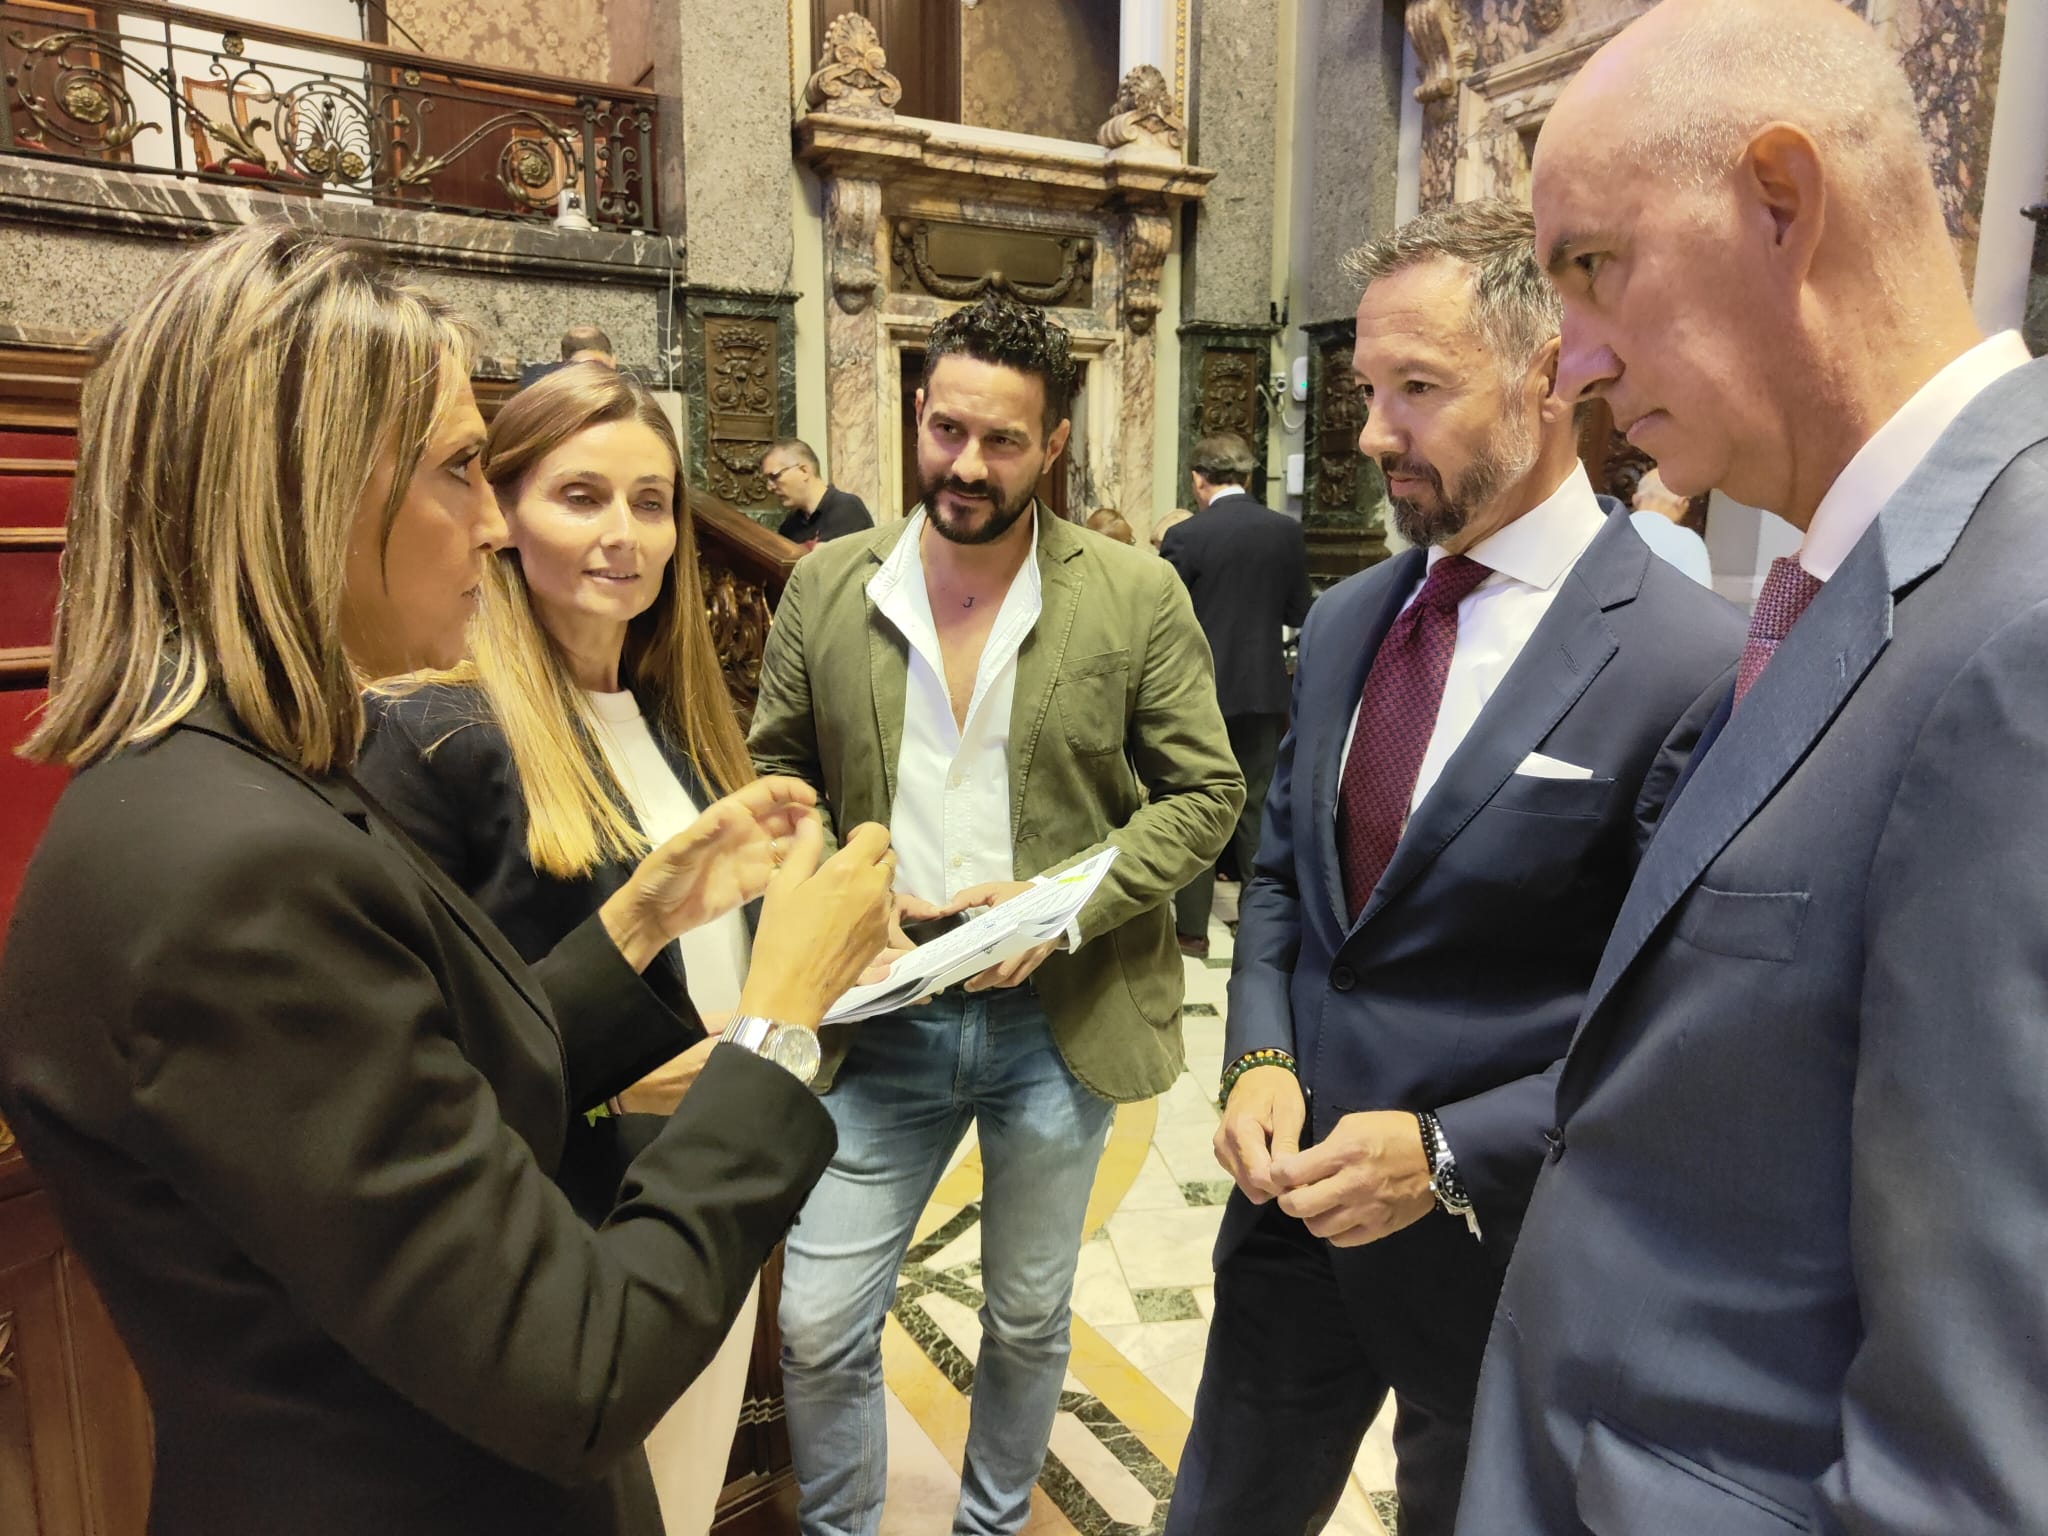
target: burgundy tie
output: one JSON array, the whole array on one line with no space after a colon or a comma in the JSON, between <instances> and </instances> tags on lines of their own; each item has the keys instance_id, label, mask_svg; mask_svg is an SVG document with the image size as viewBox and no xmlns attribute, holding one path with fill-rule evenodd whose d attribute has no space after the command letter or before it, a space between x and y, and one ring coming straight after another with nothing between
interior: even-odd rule
<instances>
[{"instance_id":1,"label":"burgundy tie","mask_svg":"<svg viewBox=\"0 0 2048 1536\"><path fill-rule=\"evenodd\" d=\"M1823 582L1803 569L1795 557L1774 558L1754 610L1747 640L1738 664L1734 701L1738 707L1803 612L1823 587Z\"/></svg>"},{"instance_id":2,"label":"burgundy tie","mask_svg":"<svg viewBox=\"0 0 2048 1536\"><path fill-rule=\"evenodd\" d=\"M1464 556L1448 556L1435 563L1414 599L1394 621L1376 655L1364 686L1352 747L1344 768L1339 802L1338 839L1349 918L1355 923L1391 859L1405 827L1421 764L1432 736L1457 635L1457 605L1490 573L1487 567Z\"/></svg>"}]
</instances>

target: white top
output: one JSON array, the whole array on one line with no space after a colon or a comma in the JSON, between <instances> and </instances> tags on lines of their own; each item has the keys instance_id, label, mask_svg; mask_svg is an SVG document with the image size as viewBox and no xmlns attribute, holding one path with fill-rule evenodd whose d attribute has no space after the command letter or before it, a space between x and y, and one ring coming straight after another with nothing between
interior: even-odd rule
<instances>
[{"instance_id":1,"label":"white top","mask_svg":"<svg viewBox=\"0 0 2048 1536\"><path fill-rule=\"evenodd\" d=\"M640 828L656 847L691 825L701 812L657 746L630 690L613 693L584 693L595 715L599 743ZM742 913L736 910L677 939L692 1003L705 1018L736 1011L750 960L750 939Z\"/></svg>"},{"instance_id":2,"label":"white top","mask_svg":"<svg viewBox=\"0 0 2048 1536\"><path fill-rule=\"evenodd\" d=\"M1432 735L1419 770L1410 809L1419 806L1542 620L1568 573L1604 525L1606 518L1582 465L1575 464L1571 473L1547 499L1464 553L1492 571L1459 604L1457 637ZM1347 763L1357 726L1359 705L1355 705L1344 751ZM1445 554L1441 547L1428 550L1425 576ZM1410 605L1423 584L1419 581L1402 606Z\"/></svg>"},{"instance_id":3,"label":"white top","mask_svg":"<svg viewBox=\"0 0 2048 1536\"><path fill-rule=\"evenodd\" d=\"M1215 501L1232 496L1243 496L1247 494L1246 490L1241 486L1234 484L1216 487L1211 493L1209 505L1213 505Z\"/></svg>"},{"instance_id":4,"label":"white top","mask_svg":"<svg viewBox=\"0 0 2048 1536\"><path fill-rule=\"evenodd\" d=\"M2026 345L2017 330L2008 330L1985 340L1953 360L1917 391L1860 449L1836 479L1816 509L1799 551L1800 566L1823 582L1831 578L1884 507L1929 454L1939 438L1988 385L2031 360Z\"/></svg>"},{"instance_id":5,"label":"white top","mask_svg":"<svg viewBox=\"0 0 2048 1536\"><path fill-rule=\"evenodd\" d=\"M1034 509L1030 551L1006 595L982 653L964 727L956 725L947 688L943 657L919 553L925 515L921 507L866 590L876 607L909 644L905 707L890 830L897 859L897 889L940 904L978 883L1015 880L1008 749L1019 650L1042 612Z\"/></svg>"},{"instance_id":6,"label":"white top","mask_svg":"<svg viewBox=\"0 0 2048 1536\"><path fill-rule=\"evenodd\" d=\"M1653 511L1631 512L1631 524L1654 553L1701 586L1712 587L1712 570L1708 547L1699 534Z\"/></svg>"}]
</instances>

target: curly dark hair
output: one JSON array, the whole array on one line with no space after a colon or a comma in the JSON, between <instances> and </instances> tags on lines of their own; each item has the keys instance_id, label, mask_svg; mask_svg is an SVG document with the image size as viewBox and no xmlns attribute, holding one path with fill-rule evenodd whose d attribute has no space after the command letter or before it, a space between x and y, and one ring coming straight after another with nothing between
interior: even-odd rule
<instances>
[{"instance_id":1,"label":"curly dark hair","mask_svg":"<svg viewBox=\"0 0 2048 1536\"><path fill-rule=\"evenodd\" d=\"M1045 389L1044 430L1049 434L1068 414L1078 378L1066 329L1041 310L989 292L976 303L944 317L930 329L921 384L928 392L936 365L946 355L963 355L1039 377Z\"/></svg>"}]
</instances>

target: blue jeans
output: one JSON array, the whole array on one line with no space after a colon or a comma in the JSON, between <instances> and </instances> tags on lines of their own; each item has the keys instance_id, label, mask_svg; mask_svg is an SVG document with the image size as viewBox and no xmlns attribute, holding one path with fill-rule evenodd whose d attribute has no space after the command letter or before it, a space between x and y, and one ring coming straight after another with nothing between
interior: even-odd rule
<instances>
[{"instance_id":1,"label":"blue jeans","mask_svg":"<svg viewBox=\"0 0 2048 1536\"><path fill-rule=\"evenodd\" d=\"M914 1227L970 1122L978 1122L984 1181L981 1224L984 1306L955 1532L967 1536L1004 1536L1021 1528L1046 1451L1070 1352L1069 1307L1087 1202L1114 1106L1082 1086L1064 1066L1038 998L1028 986L1010 991L959 995L865 1024L824 1103L839 1130L839 1150L788 1238L780 1313L787 1408L804 1536L873 1536L880 1524L886 1477L885 1403L879 1338Z\"/></svg>"}]
</instances>

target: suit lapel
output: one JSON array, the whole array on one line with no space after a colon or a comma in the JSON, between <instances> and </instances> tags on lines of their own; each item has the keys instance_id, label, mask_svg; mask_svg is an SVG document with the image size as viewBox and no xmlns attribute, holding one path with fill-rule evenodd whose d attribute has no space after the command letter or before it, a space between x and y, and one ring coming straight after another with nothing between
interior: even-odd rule
<instances>
[{"instance_id":1,"label":"suit lapel","mask_svg":"<svg viewBox=\"0 0 2048 1536\"><path fill-rule=\"evenodd\" d=\"M1018 651L1010 727L1012 838L1022 833L1022 815L1030 769L1063 663L1083 584L1080 536L1071 525L1049 513L1034 509L1039 520L1037 557L1041 600L1041 614Z\"/></svg>"},{"instance_id":2,"label":"suit lapel","mask_svg":"<svg viewBox=\"0 0 2048 1536\"><path fill-rule=\"evenodd\" d=\"M1997 380L1954 422L1813 601L1719 735L1695 755L1683 793L1668 810L1620 913L1597 972L1559 1091L1559 1110L1566 1113L1582 1099L1599 1061L1601 1008L1661 922L1811 750L1891 640L1895 594L1902 594L1945 560L1991 485L2018 454L2048 438L2048 360L2038 360Z\"/></svg>"},{"instance_id":3,"label":"suit lapel","mask_svg":"<svg viewBox=\"0 0 2048 1536\"><path fill-rule=\"evenodd\" d=\"M883 782L883 815L894 805L902 726L906 706L909 642L881 612L863 581L861 598L866 616L868 675ZM869 552L875 571L880 569L905 533L900 527L893 537L883 535L872 540Z\"/></svg>"},{"instance_id":4,"label":"suit lapel","mask_svg":"<svg viewBox=\"0 0 2048 1536\"><path fill-rule=\"evenodd\" d=\"M1315 702L1311 715L1319 732L1313 749L1313 821L1321 857L1328 908L1340 933L1349 926L1335 813L1344 769L1345 744L1374 658L1405 601L1422 578L1427 553L1412 548L1380 565L1373 575L1380 585L1359 595L1348 659L1340 655L1333 681L1336 691Z\"/></svg>"},{"instance_id":5,"label":"suit lapel","mask_svg":"<svg viewBox=\"0 0 2048 1536\"><path fill-rule=\"evenodd\" d=\"M1359 920L1362 927L1423 872L1564 716L1618 649L1595 585L1583 576L1580 568L1597 557L1591 546L1566 575L1550 607L1411 819Z\"/></svg>"}]
</instances>

